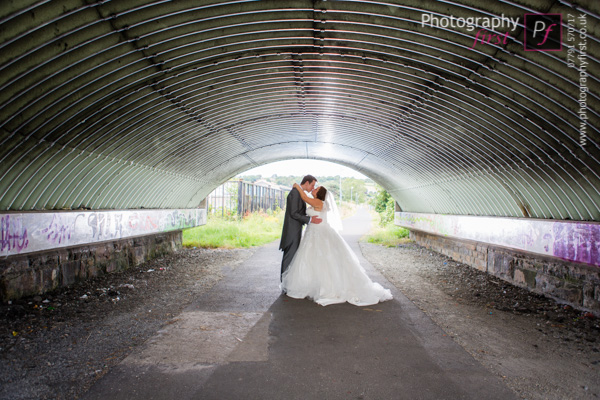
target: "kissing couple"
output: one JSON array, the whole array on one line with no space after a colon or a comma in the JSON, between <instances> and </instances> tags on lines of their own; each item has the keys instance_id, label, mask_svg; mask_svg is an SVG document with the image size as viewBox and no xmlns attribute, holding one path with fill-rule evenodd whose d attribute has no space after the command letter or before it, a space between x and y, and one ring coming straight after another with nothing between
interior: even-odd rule
<instances>
[{"instance_id":1,"label":"kissing couple","mask_svg":"<svg viewBox=\"0 0 600 400\"><path fill-rule=\"evenodd\" d=\"M281 268L281 289L290 297L300 299L308 298L323 306L347 302L359 306L373 305L379 302L392 299L391 292L369 278L356 256L339 233L342 229L342 222L333 195L323 186L316 187L317 179L311 175L306 175L299 184L295 183L287 198L283 229L279 249L284 251ZM304 224L308 224L303 236L302 229ZM311 196L304 193L310 192Z\"/></svg>"}]
</instances>

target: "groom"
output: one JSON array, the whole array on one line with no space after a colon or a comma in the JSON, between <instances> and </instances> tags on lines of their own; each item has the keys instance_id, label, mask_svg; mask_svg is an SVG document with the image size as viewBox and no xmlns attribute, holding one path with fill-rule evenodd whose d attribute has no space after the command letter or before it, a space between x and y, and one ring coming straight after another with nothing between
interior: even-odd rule
<instances>
[{"instance_id":1,"label":"groom","mask_svg":"<svg viewBox=\"0 0 600 400\"><path fill-rule=\"evenodd\" d=\"M302 199L297 189L293 188L287 196L285 215L281 239L279 249L284 251L281 267L281 275L286 271L298 248L301 240L302 232L302 226L310 222L318 224L323 220L316 216L310 217L306 215L306 204ZM307 175L302 180L300 185L304 191L310 192L314 189L317 179L311 175Z\"/></svg>"}]
</instances>

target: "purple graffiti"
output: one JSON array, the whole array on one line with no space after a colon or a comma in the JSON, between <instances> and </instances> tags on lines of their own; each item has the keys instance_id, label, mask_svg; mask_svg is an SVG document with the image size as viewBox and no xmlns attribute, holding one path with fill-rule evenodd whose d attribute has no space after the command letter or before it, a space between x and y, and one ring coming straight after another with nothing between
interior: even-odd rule
<instances>
[{"instance_id":1,"label":"purple graffiti","mask_svg":"<svg viewBox=\"0 0 600 400\"><path fill-rule=\"evenodd\" d=\"M59 244L70 239L73 231L73 227L69 225L62 222L62 219L59 214L53 214L52 220L48 227L40 231L44 234L47 234L47 239L54 243L58 242Z\"/></svg>"},{"instance_id":2,"label":"purple graffiti","mask_svg":"<svg viewBox=\"0 0 600 400\"><path fill-rule=\"evenodd\" d=\"M553 225L554 240L553 251L553 255L567 260L585 263L600 266L600 225L596 224L578 223L557 223Z\"/></svg>"},{"instance_id":3,"label":"purple graffiti","mask_svg":"<svg viewBox=\"0 0 600 400\"><path fill-rule=\"evenodd\" d=\"M521 236L521 238L522 246L527 247L525 248L532 247L534 243L534 238L532 234L528 232L523 232Z\"/></svg>"},{"instance_id":4,"label":"purple graffiti","mask_svg":"<svg viewBox=\"0 0 600 400\"><path fill-rule=\"evenodd\" d=\"M549 252L549 245L552 240L552 235L549 233L545 233L547 234L544 234L543 238L545 242L544 248L545 252Z\"/></svg>"},{"instance_id":5,"label":"purple graffiti","mask_svg":"<svg viewBox=\"0 0 600 400\"><path fill-rule=\"evenodd\" d=\"M15 249L19 252L28 246L29 242L27 233L27 229L22 227L22 221L19 219L11 221L8 215L1 218L0 229L0 247L1 251Z\"/></svg>"}]
</instances>

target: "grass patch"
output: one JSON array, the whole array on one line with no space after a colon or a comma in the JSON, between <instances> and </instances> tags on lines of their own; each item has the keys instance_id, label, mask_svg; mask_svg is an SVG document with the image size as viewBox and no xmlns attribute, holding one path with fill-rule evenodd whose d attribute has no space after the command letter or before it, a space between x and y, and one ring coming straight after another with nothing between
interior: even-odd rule
<instances>
[{"instance_id":1,"label":"grass patch","mask_svg":"<svg viewBox=\"0 0 600 400\"><path fill-rule=\"evenodd\" d=\"M409 231L406 229L401 227L393 226L388 225L384 227L377 227L371 231L369 235L366 237L366 241L370 243L379 244L389 247L394 247L398 245L412 242L409 237Z\"/></svg>"},{"instance_id":2,"label":"grass patch","mask_svg":"<svg viewBox=\"0 0 600 400\"><path fill-rule=\"evenodd\" d=\"M263 245L280 238L281 234L284 214L282 210L276 213L254 213L247 216L240 220L229 220L214 216L209 215L208 220L206 225L188 229L183 231L183 247L190 247L217 248L244 248Z\"/></svg>"},{"instance_id":3,"label":"grass patch","mask_svg":"<svg viewBox=\"0 0 600 400\"><path fill-rule=\"evenodd\" d=\"M383 245L389 247L394 247L402 244L411 243L412 241L409 237L409 230L405 228L399 227L390 223L383 226L379 225L380 216L376 213L372 213L373 219L373 226L369 234L363 237L361 241Z\"/></svg>"}]
</instances>

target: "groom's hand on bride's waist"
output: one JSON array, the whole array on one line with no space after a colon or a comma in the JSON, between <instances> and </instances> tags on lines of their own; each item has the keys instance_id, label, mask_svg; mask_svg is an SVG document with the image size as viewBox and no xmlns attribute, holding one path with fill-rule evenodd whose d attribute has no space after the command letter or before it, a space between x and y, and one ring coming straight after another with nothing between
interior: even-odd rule
<instances>
[{"instance_id":1,"label":"groom's hand on bride's waist","mask_svg":"<svg viewBox=\"0 0 600 400\"><path fill-rule=\"evenodd\" d=\"M311 223L318 224L322 222L322 219L317 216L312 216L311 219Z\"/></svg>"}]
</instances>

